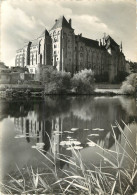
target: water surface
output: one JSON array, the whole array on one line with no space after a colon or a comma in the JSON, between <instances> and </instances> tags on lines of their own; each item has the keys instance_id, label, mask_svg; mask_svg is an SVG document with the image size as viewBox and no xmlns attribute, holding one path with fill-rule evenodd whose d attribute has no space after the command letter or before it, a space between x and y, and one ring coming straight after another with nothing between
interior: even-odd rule
<instances>
[{"instance_id":1,"label":"water surface","mask_svg":"<svg viewBox=\"0 0 137 195\"><path fill-rule=\"evenodd\" d=\"M74 154L71 151L71 145L73 145L76 150L79 150L85 163L89 163L100 164L100 156L96 154L99 150L90 140L104 148L114 149L114 140L112 132L112 125L115 132L116 137L119 142L124 143L121 133L116 126L116 121L119 123L131 142L136 151L137 119L137 108L136 99L131 97L116 96L114 97L99 97L83 96L75 97L55 96L51 97L47 96L44 100L33 100L15 101L1 100L0 105L0 115L1 145L1 169L3 178L8 174L12 173L16 168L17 164L19 168L23 168L27 165L31 165L35 167L42 167L44 162L49 163L35 148L40 148L44 150L44 154L50 153L51 154L58 158L60 153L71 156ZM58 165L61 169L66 166L66 163L58 160ZM132 133L129 132L122 121L123 121L132 129Z\"/></svg>"}]
</instances>

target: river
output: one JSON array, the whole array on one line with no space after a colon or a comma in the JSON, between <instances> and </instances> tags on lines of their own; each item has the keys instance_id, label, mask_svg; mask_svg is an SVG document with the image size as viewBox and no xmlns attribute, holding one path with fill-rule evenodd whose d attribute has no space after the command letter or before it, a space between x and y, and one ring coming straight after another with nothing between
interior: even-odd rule
<instances>
[{"instance_id":1,"label":"river","mask_svg":"<svg viewBox=\"0 0 137 195\"><path fill-rule=\"evenodd\" d=\"M137 125L137 103L135 98L123 96L105 97L83 96L72 97L70 96L48 96L43 100L23 100L15 101L1 100L0 105L0 119L1 141L1 172L3 180L7 174L12 174L16 168L17 170L16 164L21 170L26 166L31 166L41 168L46 160L36 149L41 148L45 156L48 153L52 154L56 157L58 157L60 153L64 155L72 156L71 148L69 143L71 142L76 150L79 150L85 163L89 163L100 164L100 157L97 155L98 149L92 146L95 144L90 144L90 140L102 147L112 150L115 142L113 137L112 128L113 127L117 139L121 144L123 139L121 133L117 127L116 122L119 124L131 142L136 151ZM58 167L62 169L67 165L64 161L58 160ZM132 129L132 134L126 129L125 123Z\"/></svg>"}]
</instances>

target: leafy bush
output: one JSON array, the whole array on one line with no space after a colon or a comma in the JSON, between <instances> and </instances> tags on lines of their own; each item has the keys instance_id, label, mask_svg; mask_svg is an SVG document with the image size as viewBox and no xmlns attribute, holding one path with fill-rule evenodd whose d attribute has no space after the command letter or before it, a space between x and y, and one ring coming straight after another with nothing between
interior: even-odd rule
<instances>
[{"instance_id":1,"label":"leafy bush","mask_svg":"<svg viewBox=\"0 0 137 195\"><path fill-rule=\"evenodd\" d=\"M126 83L122 85L122 92L125 94L133 94L135 91L135 87L131 86L133 85L127 84Z\"/></svg>"},{"instance_id":2,"label":"leafy bush","mask_svg":"<svg viewBox=\"0 0 137 195\"><path fill-rule=\"evenodd\" d=\"M71 80L72 88L72 90L79 94L89 94L93 92L94 88L94 75L91 69L89 70L86 69L79 72L80 73L75 74Z\"/></svg>"},{"instance_id":3,"label":"leafy bush","mask_svg":"<svg viewBox=\"0 0 137 195\"><path fill-rule=\"evenodd\" d=\"M71 74L67 72L64 72L58 71L52 67L45 67L41 72L41 81L44 83L45 87L45 93L48 94L65 94L70 93L87 94L91 94L89 93L93 92L94 86L94 76L92 70L88 70L86 69L74 75L72 79L71 76Z\"/></svg>"},{"instance_id":4,"label":"leafy bush","mask_svg":"<svg viewBox=\"0 0 137 195\"><path fill-rule=\"evenodd\" d=\"M43 79L45 86L45 93L50 94L66 94L70 89L71 85L70 80L71 80L71 76L70 73L65 72L61 72L53 69L51 68L47 69L43 72L44 77L43 78Z\"/></svg>"},{"instance_id":5,"label":"leafy bush","mask_svg":"<svg viewBox=\"0 0 137 195\"><path fill-rule=\"evenodd\" d=\"M137 73L132 73L134 74L130 74L127 78L126 76L126 80L122 83L121 89L123 93L127 94L131 94L135 93L137 85Z\"/></svg>"}]
</instances>

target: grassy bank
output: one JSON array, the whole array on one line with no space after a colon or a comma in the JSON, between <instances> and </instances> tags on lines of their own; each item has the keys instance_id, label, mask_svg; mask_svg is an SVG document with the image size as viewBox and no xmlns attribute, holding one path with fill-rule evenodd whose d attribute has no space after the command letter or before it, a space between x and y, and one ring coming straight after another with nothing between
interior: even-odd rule
<instances>
[{"instance_id":1,"label":"grassy bank","mask_svg":"<svg viewBox=\"0 0 137 195\"><path fill-rule=\"evenodd\" d=\"M48 152L45 156L43 149L37 149L38 152L46 158L44 159L50 163L50 165L44 163L45 169L40 170L32 167L27 167L23 170L20 170L17 166L17 172L12 175L7 176L10 180L7 179L6 182L1 184L1 189L4 194L68 194L72 194L105 195L109 195L115 194L120 195L124 195L134 194L137 190L137 153L132 144L128 139L126 135L117 122L116 125L121 133L124 140L124 145L120 144L117 139L115 133L115 129L112 125L112 130L113 138L115 142L115 149L114 151L106 149L97 144L90 140L89 139L90 147L96 147L103 151L103 153L108 155L101 155L99 152L98 154L101 160L100 165L92 164L89 166L84 163L79 149L76 150L75 146L71 143L70 145L72 153L72 157L62 154L56 155L52 155ZM58 160L66 163L68 168L58 169ZM127 164L132 166L123 166L123 163L126 159ZM128 126L123 122L126 127L130 133L132 133ZM130 150L129 154L125 149L126 145Z\"/></svg>"}]
</instances>

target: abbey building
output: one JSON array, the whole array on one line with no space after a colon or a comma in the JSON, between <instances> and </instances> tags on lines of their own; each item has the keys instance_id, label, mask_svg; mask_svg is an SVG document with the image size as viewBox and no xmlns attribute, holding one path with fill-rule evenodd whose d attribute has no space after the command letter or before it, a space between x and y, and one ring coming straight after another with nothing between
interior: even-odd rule
<instances>
[{"instance_id":1,"label":"abbey building","mask_svg":"<svg viewBox=\"0 0 137 195\"><path fill-rule=\"evenodd\" d=\"M93 40L82 36L82 34L76 35L72 27L71 20L67 21L65 17L63 16L56 20L55 19L55 23L48 33L47 29L37 38L27 43L20 49L16 53L15 66L27 67L32 74L37 74L39 67L49 65L55 67L59 71L63 71L70 72L74 74L86 68L93 70L95 75L98 79L100 78L104 78L104 80L108 77L108 81L112 82L117 75L121 72L125 72L126 62L125 57L122 51L122 43L119 45L109 36L104 35L103 39L97 40Z\"/></svg>"}]
</instances>

